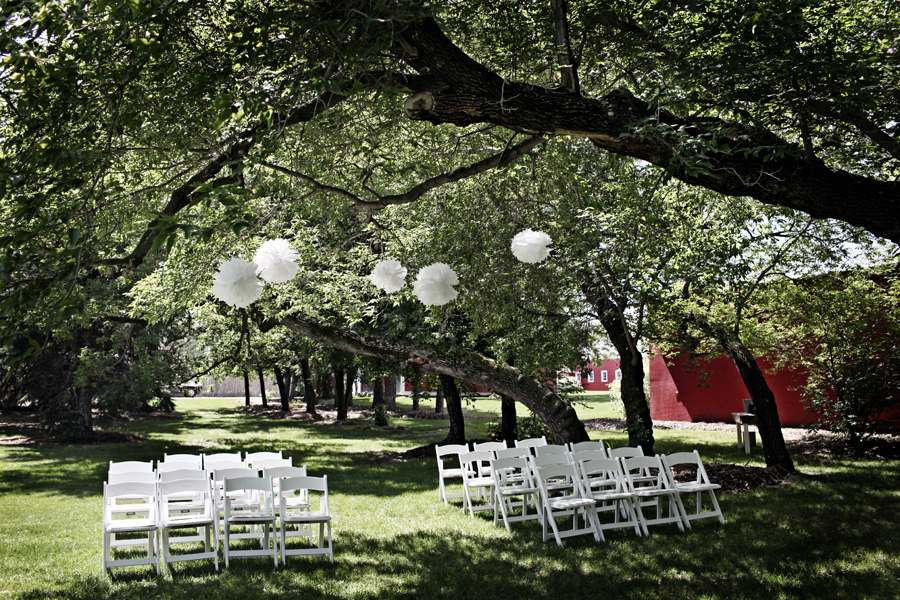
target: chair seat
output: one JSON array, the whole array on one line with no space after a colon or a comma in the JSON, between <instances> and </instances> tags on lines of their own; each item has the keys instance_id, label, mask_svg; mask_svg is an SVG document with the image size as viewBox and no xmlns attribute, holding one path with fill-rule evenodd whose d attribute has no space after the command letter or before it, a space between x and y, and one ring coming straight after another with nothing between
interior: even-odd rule
<instances>
[{"instance_id":1,"label":"chair seat","mask_svg":"<svg viewBox=\"0 0 900 600\"><path fill-rule=\"evenodd\" d=\"M576 497L572 497L570 498L549 498L549 506L555 510L564 510L578 508L585 506L592 506L596 503L594 499Z\"/></svg>"},{"instance_id":2,"label":"chair seat","mask_svg":"<svg viewBox=\"0 0 900 600\"><path fill-rule=\"evenodd\" d=\"M592 497L597 501L609 501L626 500L634 496L629 492L593 492Z\"/></svg>"},{"instance_id":3,"label":"chair seat","mask_svg":"<svg viewBox=\"0 0 900 600\"><path fill-rule=\"evenodd\" d=\"M721 485L712 483L708 484L696 482L687 482L685 483L676 483L675 486L676 491L683 493L700 492L721 489Z\"/></svg>"},{"instance_id":4,"label":"chair seat","mask_svg":"<svg viewBox=\"0 0 900 600\"><path fill-rule=\"evenodd\" d=\"M498 492L504 495L517 496L521 495L537 493L539 488L525 485L515 485L513 486L505 486Z\"/></svg>"},{"instance_id":5,"label":"chair seat","mask_svg":"<svg viewBox=\"0 0 900 600\"><path fill-rule=\"evenodd\" d=\"M319 512L311 512L300 515L285 515L282 520L286 523L318 522L324 522L330 520L331 517L327 514Z\"/></svg>"},{"instance_id":6,"label":"chair seat","mask_svg":"<svg viewBox=\"0 0 900 600\"><path fill-rule=\"evenodd\" d=\"M177 528L181 527L190 528L211 525L214 523L213 517L192 515L180 515L178 516L164 516L161 525L165 528Z\"/></svg>"},{"instance_id":7,"label":"chair seat","mask_svg":"<svg viewBox=\"0 0 900 600\"><path fill-rule=\"evenodd\" d=\"M105 527L106 531L119 533L130 532L144 532L158 528L155 519L145 518L135 518L137 519L118 520L107 523Z\"/></svg>"}]
</instances>

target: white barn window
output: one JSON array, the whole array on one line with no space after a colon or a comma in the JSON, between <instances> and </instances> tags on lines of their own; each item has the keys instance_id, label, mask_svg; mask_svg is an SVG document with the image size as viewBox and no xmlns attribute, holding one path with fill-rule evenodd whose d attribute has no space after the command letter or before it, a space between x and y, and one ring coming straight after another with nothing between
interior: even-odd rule
<instances>
[{"instance_id":1,"label":"white barn window","mask_svg":"<svg viewBox=\"0 0 900 600\"><path fill-rule=\"evenodd\" d=\"M622 373L620 369L616 369L615 372L615 379L617 380L621 380L622 378Z\"/></svg>"},{"instance_id":2,"label":"white barn window","mask_svg":"<svg viewBox=\"0 0 900 600\"><path fill-rule=\"evenodd\" d=\"M603 383L607 383L608 381L608 371L606 370L601 370L601 382Z\"/></svg>"}]
</instances>

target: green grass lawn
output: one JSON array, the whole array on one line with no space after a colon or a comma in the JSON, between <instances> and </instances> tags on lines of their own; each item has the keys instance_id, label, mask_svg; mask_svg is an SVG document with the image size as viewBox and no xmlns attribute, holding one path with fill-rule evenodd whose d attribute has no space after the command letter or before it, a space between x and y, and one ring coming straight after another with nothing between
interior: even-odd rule
<instances>
[{"instance_id":1,"label":"green grass lawn","mask_svg":"<svg viewBox=\"0 0 900 600\"><path fill-rule=\"evenodd\" d=\"M180 418L134 422L126 430L147 437L143 442L91 445L0 445L0 598L240 599L303 598L800 598L900 598L900 461L868 460L795 454L794 459L802 474L789 484L744 493L719 495L727 525L711 519L695 523L693 532L681 534L674 525L654 528L647 540L623 529L607 533L607 543L597 544L588 536L568 539L564 548L542 542L538 522L518 523L511 534L494 526L486 513L471 519L457 506L438 502L435 458L398 461L397 453L443 439L448 423L442 420L392 418L390 428L377 428L370 420L341 425L249 415L235 410L236 399L179 399ZM157 577L150 567L117 568L110 579L101 575L101 488L109 461L160 459L164 453L276 450L280 449L315 475L328 474L334 518L335 564L321 558L296 557L275 569L267 558L240 560L216 573L210 561L174 564L168 576ZM763 466L760 452L747 457L736 448L732 432L657 430L657 452L697 448L706 460ZM486 437L486 423L499 409L499 400L477 399L468 409L467 436ZM594 396L578 409L583 418L615 416L604 396ZM622 446L625 432L591 432ZM14 428L3 427L0 437L22 434Z\"/></svg>"}]
</instances>

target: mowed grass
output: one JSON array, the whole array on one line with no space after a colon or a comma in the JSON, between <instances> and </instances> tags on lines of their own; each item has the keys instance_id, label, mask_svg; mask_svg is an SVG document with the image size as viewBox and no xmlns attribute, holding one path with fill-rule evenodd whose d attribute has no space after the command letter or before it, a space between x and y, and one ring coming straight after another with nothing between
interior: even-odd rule
<instances>
[{"instance_id":1,"label":"mowed grass","mask_svg":"<svg viewBox=\"0 0 900 600\"><path fill-rule=\"evenodd\" d=\"M588 536L568 539L564 548L542 541L538 522L518 523L511 534L494 526L487 512L472 519L456 505L445 506L437 497L435 458L399 460L397 454L444 438L448 422L443 420L392 418L388 429L363 420L341 425L257 416L235 410L236 399L179 399L179 418L132 423L126 430L149 438L141 442L93 445L0 445L0 598L234 599L311 598L766 598L900 598L900 462L794 455L801 476L786 485L718 497L727 518L724 527L714 520L695 522L693 531L681 534L674 525L654 528L647 540L622 529L608 533L606 544L597 544ZM296 557L275 569L267 559L238 560L216 573L211 561L179 563L164 577L147 567L118 568L109 579L101 574L101 488L109 461L161 459L164 453L274 450L279 449L315 474L328 474L334 518L335 564L321 558ZM656 430L657 452L697 448L706 460L763 466L761 452L747 457L736 448L733 432ZM468 438L487 438L486 425L499 411L499 401L480 398L466 408ZM605 396L592 396L578 409L583 418L616 416ZM591 431L591 436L624 446L625 433ZM22 433L6 426L0 436Z\"/></svg>"}]
</instances>

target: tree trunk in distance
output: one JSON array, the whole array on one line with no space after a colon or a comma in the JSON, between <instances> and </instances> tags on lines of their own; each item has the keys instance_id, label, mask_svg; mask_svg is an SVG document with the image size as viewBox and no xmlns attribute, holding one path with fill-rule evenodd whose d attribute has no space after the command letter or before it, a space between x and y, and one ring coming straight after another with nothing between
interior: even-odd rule
<instances>
[{"instance_id":1,"label":"tree trunk in distance","mask_svg":"<svg viewBox=\"0 0 900 600\"><path fill-rule=\"evenodd\" d=\"M412 406L412 410L415 411L419 410L420 398L420 378L416 372L410 379L411 386Z\"/></svg>"},{"instance_id":2,"label":"tree trunk in distance","mask_svg":"<svg viewBox=\"0 0 900 600\"><path fill-rule=\"evenodd\" d=\"M268 407L265 386L265 378L262 369L258 369L258 374L260 382L261 402L263 407Z\"/></svg>"},{"instance_id":3,"label":"tree trunk in distance","mask_svg":"<svg viewBox=\"0 0 900 600\"><path fill-rule=\"evenodd\" d=\"M372 408L374 409L380 406L384 405L384 381L381 376L373 381L373 393Z\"/></svg>"},{"instance_id":4,"label":"tree trunk in distance","mask_svg":"<svg viewBox=\"0 0 900 600\"><path fill-rule=\"evenodd\" d=\"M384 378L384 393L385 401L389 410L396 411L397 407L397 377L390 375Z\"/></svg>"},{"instance_id":5,"label":"tree trunk in distance","mask_svg":"<svg viewBox=\"0 0 900 600\"><path fill-rule=\"evenodd\" d=\"M450 425L448 435L441 443L444 444L466 444L465 430L465 426L460 394L454 378L447 375L440 375L441 389L442 387L446 399L448 412L450 419Z\"/></svg>"},{"instance_id":6,"label":"tree trunk in distance","mask_svg":"<svg viewBox=\"0 0 900 600\"><path fill-rule=\"evenodd\" d=\"M346 397L344 388L345 384L344 369L342 366L335 366L334 369L335 393L335 401L338 420L346 420L347 416Z\"/></svg>"},{"instance_id":7,"label":"tree trunk in distance","mask_svg":"<svg viewBox=\"0 0 900 600\"><path fill-rule=\"evenodd\" d=\"M646 456L654 456L654 438L649 406L644 390L643 356L637 348L629 344L628 335L617 307L606 296L595 298L601 323L619 355L622 377L620 390L626 416L626 425L629 437L629 445L642 448Z\"/></svg>"},{"instance_id":8,"label":"tree trunk in distance","mask_svg":"<svg viewBox=\"0 0 900 600\"><path fill-rule=\"evenodd\" d=\"M734 333L705 323L699 323L703 329L713 335L728 356L735 363L744 384L754 404L755 420L761 439L767 467L776 466L786 472L795 472L795 467L786 447L774 394L768 385L754 355Z\"/></svg>"},{"instance_id":9,"label":"tree trunk in distance","mask_svg":"<svg viewBox=\"0 0 900 600\"><path fill-rule=\"evenodd\" d=\"M346 387L345 391L346 395L346 399L345 406L348 408L353 406L353 387L356 379L357 369L353 366L348 366L346 372Z\"/></svg>"},{"instance_id":10,"label":"tree trunk in distance","mask_svg":"<svg viewBox=\"0 0 900 600\"><path fill-rule=\"evenodd\" d=\"M274 372L279 390L281 406L284 413L290 410L290 380L285 378L285 374L277 364L274 368Z\"/></svg>"},{"instance_id":11,"label":"tree trunk in distance","mask_svg":"<svg viewBox=\"0 0 900 600\"><path fill-rule=\"evenodd\" d=\"M443 387L439 385L435 395L435 413L440 414L444 412L444 394Z\"/></svg>"},{"instance_id":12,"label":"tree trunk in distance","mask_svg":"<svg viewBox=\"0 0 900 600\"><path fill-rule=\"evenodd\" d=\"M244 370L243 373L245 393L245 406L251 406L250 393L249 374L247 370Z\"/></svg>"},{"instance_id":13,"label":"tree trunk in distance","mask_svg":"<svg viewBox=\"0 0 900 600\"><path fill-rule=\"evenodd\" d=\"M311 376L310 364L308 358L302 358L300 362L304 386L304 394L307 406L307 414L317 414L316 407L317 400L316 393Z\"/></svg>"},{"instance_id":14,"label":"tree trunk in distance","mask_svg":"<svg viewBox=\"0 0 900 600\"><path fill-rule=\"evenodd\" d=\"M517 439L517 421L515 400L505 395L500 395L501 401L501 434L508 447L514 447Z\"/></svg>"},{"instance_id":15,"label":"tree trunk in distance","mask_svg":"<svg viewBox=\"0 0 900 600\"><path fill-rule=\"evenodd\" d=\"M79 439L87 439L93 434L93 417L92 412L93 388L90 382L91 378L87 376L85 385L79 387L75 390L75 394L79 416L79 429L76 435Z\"/></svg>"}]
</instances>

